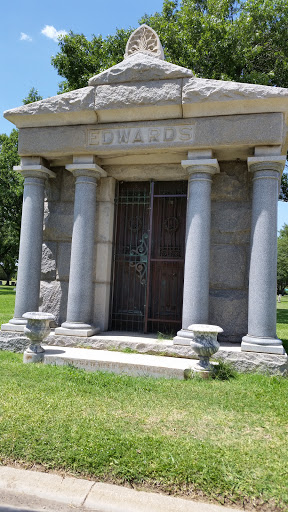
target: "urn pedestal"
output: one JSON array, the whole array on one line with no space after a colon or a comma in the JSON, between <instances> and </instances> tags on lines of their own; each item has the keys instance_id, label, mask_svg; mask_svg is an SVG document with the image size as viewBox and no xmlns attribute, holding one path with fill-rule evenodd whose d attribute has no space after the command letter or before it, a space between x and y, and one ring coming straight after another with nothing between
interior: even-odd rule
<instances>
[{"instance_id":1,"label":"urn pedestal","mask_svg":"<svg viewBox=\"0 0 288 512\"><path fill-rule=\"evenodd\" d=\"M44 358L45 351L41 345L44 339L49 335L50 331L50 322L55 319L53 315L49 313L37 312L28 312L22 315L28 321L24 328L24 333L30 341L29 347L24 351L23 358L23 363L31 363L42 362Z\"/></svg>"},{"instance_id":2,"label":"urn pedestal","mask_svg":"<svg viewBox=\"0 0 288 512\"><path fill-rule=\"evenodd\" d=\"M203 372L211 372L213 368L209 361L210 357L219 350L220 345L217 339L217 335L224 331L221 327L213 325L199 324L193 324L188 327L188 329L191 333L191 339L190 344L193 349L199 357L199 361L197 362L195 370Z\"/></svg>"}]
</instances>

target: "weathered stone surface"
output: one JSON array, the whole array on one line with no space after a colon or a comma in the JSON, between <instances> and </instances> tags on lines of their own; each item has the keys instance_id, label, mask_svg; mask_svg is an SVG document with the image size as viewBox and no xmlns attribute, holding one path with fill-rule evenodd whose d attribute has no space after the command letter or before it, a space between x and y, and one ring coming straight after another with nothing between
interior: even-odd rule
<instances>
[{"instance_id":1,"label":"weathered stone surface","mask_svg":"<svg viewBox=\"0 0 288 512\"><path fill-rule=\"evenodd\" d=\"M68 202L64 203L60 202L46 202L44 206L44 239L49 240L58 241L67 241L71 240L73 227L73 203Z\"/></svg>"},{"instance_id":2,"label":"weathered stone surface","mask_svg":"<svg viewBox=\"0 0 288 512\"><path fill-rule=\"evenodd\" d=\"M116 349L120 351L129 348L143 354L163 354L167 356L174 356L194 359L198 357L189 346L173 345L172 340L156 340L153 335L139 336L131 335L131 333L108 332L87 338L72 336L55 335L51 333L45 342L46 345L51 345L67 347L88 347L97 350L103 350ZM222 360L231 364L239 373L256 372L273 375L288 376L288 359L286 354L281 356L259 353L249 353L241 352L240 345L234 344L224 343L220 345L220 349L213 357L214 360ZM30 344L25 336L17 333L0 332L0 349L15 352L22 352Z\"/></svg>"},{"instance_id":3,"label":"weathered stone surface","mask_svg":"<svg viewBox=\"0 0 288 512\"><path fill-rule=\"evenodd\" d=\"M236 245L212 245L210 255L210 288L231 289L235 289L244 288L247 284L247 250L246 246Z\"/></svg>"},{"instance_id":4,"label":"weathered stone surface","mask_svg":"<svg viewBox=\"0 0 288 512\"><path fill-rule=\"evenodd\" d=\"M31 126L35 125L40 126L53 126L71 124L84 124L97 122L97 120L94 108L95 94L95 88L89 86L26 105L4 112L4 117L16 125L18 128Z\"/></svg>"},{"instance_id":5,"label":"weathered stone surface","mask_svg":"<svg viewBox=\"0 0 288 512\"><path fill-rule=\"evenodd\" d=\"M108 178L102 178L98 180L97 184L96 197L96 201L103 201L114 202L115 194L115 179L111 177L106 177Z\"/></svg>"},{"instance_id":6,"label":"weathered stone surface","mask_svg":"<svg viewBox=\"0 0 288 512\"><path fill-rule=\"evenodd\" d=\"M44 354L44 364L63 365L72 365L80 369L93 372L98 371L137 376L148 376L156 378L171 378L183 380L187 378L193 378L193 372L198 371L197 362L191 359L175 358L151 355L130 354L112 351L87 349L75 348L67 347L62 349L62 351L54 351L52 345L52 350L47 348Z\"/></svg>"},{"instance_id":7,"label":"weathered stone surface","mask_svg":"<svg viewBox=\"0 0 288 512\"><path fill-rule=\"evenodd\" d=\"M60 199L60 195L62 180L62 176L63 168L53 168L53 172L55 172L55 178L48 180L46 180L45 185L45 200L48 201L59 201Z\"/></svg>"},{"instance_id":8,"label":"weathered stone surface","mask_svg":"<svg viewBox=\"0 0 288 512\"><path fill-rule=\"evenodd\" d=\"M17 332L5 332L1 331L0 334L0 348L1 350L5 350L13 352L22 352L28 347L29 343L29 341L25 335Z\"/></svg>"},{"instance_id":9,"label":"weathered stone surface","mask_svg":"<svg viewBox=\"0 0 288 512\"><path fill-rule=\"evenodd\" d=\"M47 345L68 346L79 346L93 348L97 350L112 349L124 350L129 348L143 354L149 354L156 355L163 354L169 356L186 357L197 358L196 353L192 350L190 346L181 346L173 345L173 341L169 340L158 340L152 335L135 336L135 333L113 332L102 332L102 333L86 338L73 336L55 335L52 332L45 342Z\"/></svg>"},{"instance_id":10,"label":"weathered stone surface","mask_svg":"<svg viewBox=\"0 0 288 512\"><path fill-rule=\"evenodd\" d=\"M109 242L105 243L97 243L95 249L95 255L96 263L93 267L96 268L96 275L95 279L97 283L110 283L111 278L112 256L112 243Z\"/></svg>"},{"instance_id":11,"label":"weathered stone surface","mask_svg":"<svg viewBox=\"0 0 288 512\"><path fill-rule=\"evenodd\" d=\"M166 179L172 181L176 179L185 180L188 178L188 172L179 164L152 164L120 165L110 165L105 166L105 169L109 175L113 176L116 180L135 181L140 179L147 181L151 179L158 180ZM176 159L179 159L178 154Z\"/></svg>"},{"instance_id":12,"label":"weathered stone surface","mask_svg":"<svg viewBox=\"0 0 288 512\"><path fill-rule=\"evenodd\" d=\"M42 251L41 274L41 280L45 280L49 281L56 278L56 256L57 244L54 242L46 242L42 244Z\"/></svg>"},{"instance_id":13,"label":"weathered stone surface","mask_svg":"<svg viewBox=\"0 0 288 512\"><path fill-rule=\"evenodd\" d=\"M230 364L234 369L240 373L250 373L255 372L270 375L281 375L287 377L288 375L288 359L287 355L273 355L261 353L248 353L229 350L224 347L216 353L212 358L216 360L221 360Z\"/></svg>"},{"instance_id":14,"label":"weathered stone surface","mask_svg":"<svg viewBox=\"0 0 288 512\"><path fill-rule=\"evenodd\" d=\"M249 244L250 240L251 214L251 203L246 202L218 201L212 201L211 218L211 242L215 244Z\"/></svg>"},{"instance_id":15,"label":"weathered stone surface","mask_svg":"<svg viewBox=\"0 0 288 512\"><path fill-rule=\"evenodd\" d=\"M40 290L40 300L39 311L47 313L52 313L54 316L56 325L61 324L66 318L67 303L68 289L68 283L64 282L58 281L49 282L41 281Z\"/></svg>"},{"instance_id":16,"label":"weathered stone surface","mask_svg":"<svg viewBox=\"0 0 288 512\"><path fill-rule=\"evenodd\" d=\"M251 153L251 147L262 145L278 145L283 143L285 136L283 132L283 115L279 113L231 116L227 115L212 117L202 117L191 119L176 119L172 111L171 120L164 120L153 121L158 107L151 102L151 106L137 108L123 108L102 110L109 115L109 123L114 120L114 124L97 126L69 126L38 128L22 128L19 133L19 151L21 155L37 154L49 159L58 157L71 159L71 154L96 154L100 157L105 156L125 155L133 149L132 154L162 150L166 153L181 149L187 151L197 148L210 148L222 154L221 159L237 159L239 154L243 160ZM129 143L125 142L124 131L129 129L133 137ZM104 137L107 130L114 133L113 141ZM156 141L151 130L156 128L160 135ZM164 108L163 115L170 118L170 112L160 105L160 109ZM169 135L173 134L170 128L174 128L175 136L167 136L165 130L170 129ZM93 135L98 131L103 134L99 139ZM134 110L140 118L134 123ZM127 119L122 123L122 109ZM141 136L136 137L138 129ZM109 88L114 86L100 86ZM119 142L119 130L121 136Z\"/></svg>"},{"instance_id":17,"label":"weathered stone surface","mask_svg":"<svg viewBox=\"0 0 288 512\"><path fill-rule=\"evenodd\" d=\"M181 96L181 79L172 80L161 80L150 82L138 82L137 84L103 85L97 87L96 91L95 106L99 120L99 122L111 122L116 120L121 121L144 120L182 117Z\"/></svg>"},{"instance_id":18,"label":"weathered stone surface","mask_svg":"<svg viewBox=\"0 0 288 512\"><path fill-rule=\"evenodd\" d=\"M251 176L249 175L246 162L232 161L227 162L219 162L220 166L220 173L214 176L213 179L211 195L212 200L228 200L238 201L250 199L251 193Z\"/></svg>"},{"instance_id":19,"label":"weathered stone surface","mask_svg":"<svg viewBox=\"0 0 288 512\"><path fill-rule=\"evenodd\" d=\"M161 80L185 78L193 76L192 71L187 69L167 62L155 57L142 53L137 53L105 71L91 78L89 81L89 86L130 82L149 81Z\"/></svg>"},{"instance_id":20,"label":"weathered stone surface","mask_svg":"<svg viewBox=\"0 0 288 512\"><path fill-rule=\"evenodd\" d=\"M114 204L109 202L98 202L96 209L96 242L112 242L113 240L114 213Z\"/></svg>"},{"instance_id":21,"label":"weathered stone surface","mask_svg":"<svg viewBox=\"0 0 288 512\"><path fill-rule=\"evenodd\" d=\"M63 169L62 183L61 190L61 201L65 202L74 201L75 193L75 179L72 173L68 171L65 169Z\"/></svg>"},{"instance_id":22,"label":"weathered stone surface","mask_svg":"<svg viewBox=\"0 0 288 512\"><path fill-rule=\"evenodd\" d=\"M44 146L49 149L50 154L48 158L59 156L64 157L66 154L70 163L73 151L79 153L86 144L86 134L87 130L86 126L67 126L60 126L49 127L24 128L19 130L19 137L18 150L21 155L39 154L45 156Z\"/></svg>"},{"instance_id":23,"label":"weathered stone surface","mask_svg":"<svg viewBox=\"0 0 288 512\"><path fill-rule=\"evenodd\" d=\"M58 246L57 261L57 279L61 280L62 281L68 281L69 279L70 264L71 250L71 243L69 242L59 242Z\"/></svg>"},{"instance_id":24,"label":"weathered stone surface","mask_svg":"<svg viewBox=\"0 0 288 512\"><path fill-rule=\"evenodd\" d=\"M209 303L209 323L214 324L218 323L218 325L222 327L224 332L219 335L219 341L241 342L243 335L247 333L248 320L247 322L248 300L248 291L234 290L210 290Z\"/></svg>"},{"instance_id":25,"label":"weathered stone surface","mask_svg":"<svg viewBox=\"0 0 288 512\"><path fill-rule=\"evenodd\" d=\"M197 78L188 78L183 80L183 105L184 117L192 115L211 115L219 115L225 111L230 114L246 113L253 112L271 112L276 111L283 112L288 106L288 90L283 88L274 87L252 84Z\"/></svg>"},{"instance_id":26,"label":"weathered stone surface","mask_svg":"<svg viewBox=\"0 0 288 512\"><path fill-rule=\"evenodd\" d=\"M93 319L93 323L95 326L100 328L100 331L105 331L108 329L109 317L110 290L110 284L104 283L96 283L95 286L94 298Z\"/></svg>"}]
</instances>

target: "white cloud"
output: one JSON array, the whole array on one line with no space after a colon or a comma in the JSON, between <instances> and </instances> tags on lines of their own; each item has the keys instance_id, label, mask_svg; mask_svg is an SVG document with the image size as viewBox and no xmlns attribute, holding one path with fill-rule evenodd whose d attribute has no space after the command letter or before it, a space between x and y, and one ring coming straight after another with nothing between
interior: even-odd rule
<instances>
[{"instance_id":1,"label":"white cloud","mask_svg":"<svg viewBox=\"0 0 288 512\"><path fill-rule=\"evenodd\" d=\"M58 32L54 26L46 25L41 31L42 34L49 38L55 40L53 41L58 42L59 37L62 36L67 35L68 33L67 31L63 30L58 30Z\"/></svg>"},{"instance_id":2,"label":"white cloud","mask_svg":"<svg viewBox=\"0 0 288 512\"><path fill-rule=\"evenodd\" d=\"M31 42L32 40L32 39L28 34L21 32L20 36L20 40L23 41L27 41Z\"/></svg>"}]
</instances>

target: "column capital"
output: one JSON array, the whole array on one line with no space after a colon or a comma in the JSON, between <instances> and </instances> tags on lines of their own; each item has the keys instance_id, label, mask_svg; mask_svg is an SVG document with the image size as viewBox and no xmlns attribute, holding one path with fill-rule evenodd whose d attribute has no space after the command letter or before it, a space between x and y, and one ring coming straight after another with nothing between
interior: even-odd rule
<instances>
[{"instance_id":1,"label":"column capital","mask_svg":"<svg viewBox=\"0 0 288 512\"><path fill-rule=\"evenodd\" d=\"M23 175L24 178L39 178L43 179L54 178L56 177L56 173L52 171L47 167L42 163L44 163L42 158L34 157L25 158L27 157L21 159L20 165L13 167L13 170L18 172Z\"/></svg>"},{"instance_id":2,"label":"column capital","mask_svg":"<svg viewBox=\"0 0 288 512\"><path fill-rule=\"evenodd\" d=\"M92 155L85 155L81 156L73 156L73 164L69 164L65 167L68 171L72 172L75 177L85 176L90 177L94 177L97 179L108 176L107 174L95 161L95 157Z\"/></svg>"},{"instance_id":3,"label":"column capital","mask_svg":"<svg viewBox=\"0 0 288 512\"><path fill-rule=\"evenodd\" d=\"M276 171L281 174L285 166L286 160L286 156L282 155L272 155L270 156L260 156L248 157L247 161L248 167L249 172L266 171Z\"/></svg>"},{"instance_id":4,"label":"column capital","mask_svg":"<svg viewBox=\"0 0 288 512\"><path fill-rule=\"evenodd\" d=\"M220 168L217 159L207 158L200 158L196 159L182 160L181 163L182 167L187 170L188 174L191 175L197 173L204 173L212 175L220 172Z\"/></svg>"}]
</instances>

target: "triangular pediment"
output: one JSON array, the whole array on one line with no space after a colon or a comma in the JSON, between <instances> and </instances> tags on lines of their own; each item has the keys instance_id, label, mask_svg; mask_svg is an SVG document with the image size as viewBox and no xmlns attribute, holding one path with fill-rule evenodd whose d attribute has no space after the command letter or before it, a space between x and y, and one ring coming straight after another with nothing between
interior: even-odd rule
<instances>
[{"instance_id":1,"label":"triangular pediment","mask_svg":"<svg viewBox=\"0 0 288 512\"><path fill-rule=\"evenodd\" d=\"M139 51L124 60L118 64L93 77L89 81L89 85L101 85L121 83L132 82L160 80L164 80L193 77L192 71L186 68L172 64L153 56Z\"/></svg>"}]
</instances>

